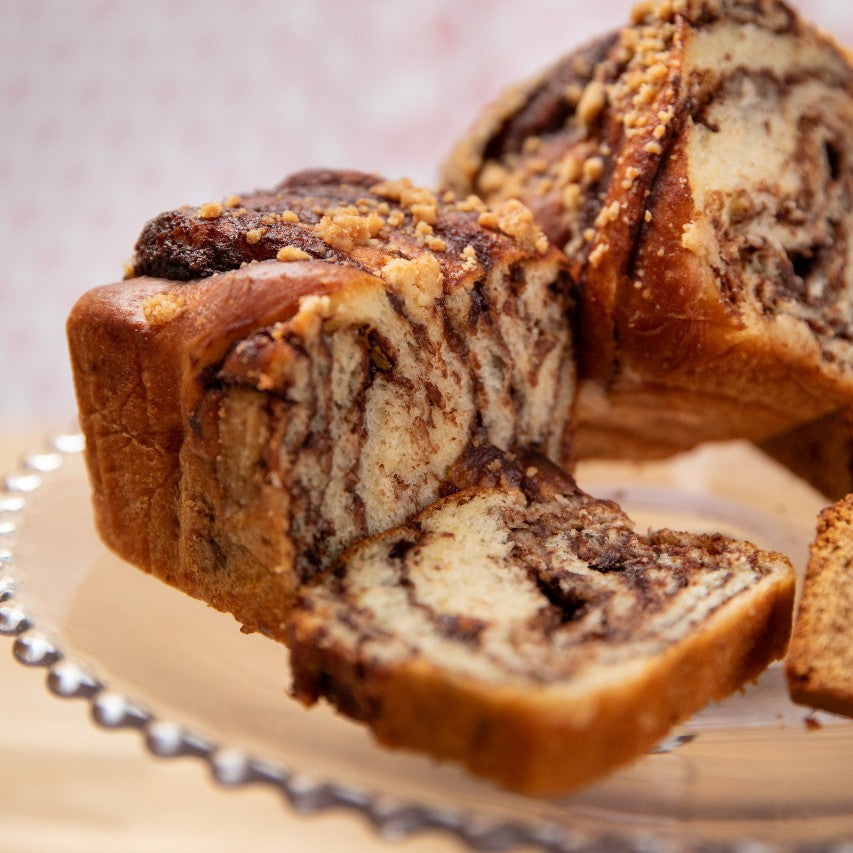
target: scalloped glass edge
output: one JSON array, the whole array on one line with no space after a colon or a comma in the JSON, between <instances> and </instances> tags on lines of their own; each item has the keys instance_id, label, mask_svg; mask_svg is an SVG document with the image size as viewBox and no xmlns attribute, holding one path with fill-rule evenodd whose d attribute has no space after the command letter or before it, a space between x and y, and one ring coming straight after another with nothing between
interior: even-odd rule
<instances>
[{"instance_id":1,"label":"scalloped glass edge","mask_svg":"<svg viewBox=\"0 0 853 853\"><path fill-rule=\"evenodd\" d=\"M546 851L607 850L624 841L611 835L594 838L558 827L486 820L474 814L395 801L386 795L360 790L326 780L316 780L293 769L281 767L204 737L172 720L165 719L130 696L115 692L96 674L67 656L60 644L50 640L16 599L17 585L10 572L14 567L14 533L28 506L28 498L46 482L68 456L84 452L84 437L74 429L48 434L42 449L23 454L17 469L6 474L0 483L0 635L12 639L13 658L24 667L47 669L46 688L57 698L87 701L92 721L101 728L137 730L147 751L160 758L196 757L206 763L216 784L231 789L258 783L274 788L298 815L319 815L332 809L345 809L363 814L381 838L390 842L428 831L443 831L475 850L503 851L532 846Z\"/></svg>"},{"instance_id":2,"label":"scalloped glass edge","mask_svg":"<svg viewBox=\"0 0 853 853\"><path fill-rule=\"evenodd\" d=\"M72 429L47 435L42 449L23 454L18 466L0 480L0 635L11 638L13 658L24 667L47 669L46 687L53 696L64 699L82 699L88 703L92 721L101 728L136 730L149 754L162 758L194 757L205 762L216 784L231 790L258 783L278 791L287 805L300 815L321 815L335 809L360 813L384 841L398 841L422 832L441 831L475 850L502 851L531 847L552 853L633 849L631 840L618 832L618 827L591 835L589 831L551 825L488 819L474 813L397 801L387 795L312 777L296 769L282 767L198 734L128 696L114 691L95 673L66 655L60 644L48 638L16 598L14 536L27 509L29 497L41 487L69 456L77 456L84 451L84 437ZM671 839L644 836L642 850L672 849ZM749 849L754 842L745 837L733 845L709 842L714 851ZM850 851L849 840L821 842L820 851ZM758 839L754 843L765 852L774 849ZM688 849L705 849L700 841ZM657 749L667 750L666 742Z\"/></svg>"}]
</instances>

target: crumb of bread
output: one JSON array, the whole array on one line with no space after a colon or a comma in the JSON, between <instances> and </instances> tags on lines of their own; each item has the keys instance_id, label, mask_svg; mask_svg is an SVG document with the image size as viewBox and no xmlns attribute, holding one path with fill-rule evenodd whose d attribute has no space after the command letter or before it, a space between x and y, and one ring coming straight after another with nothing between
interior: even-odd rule
<instances>
[{"instance_id":1,"label":"crumb of bread","mask_svg":"<svg viewBox=\"0 0 853 853\"><path fill-rule=\"evenodd\" d=\"M583 164L582 169L583 178L589 183L594 183L601 179L604 169L604 162L602 158L598 156L589 157Z\"/></svg>"},{"instance_id":2,"label":"crumb of bread","mask_svg":"<svg viewBox=\"0 0 853 853\"><path fill-rule=\"evenodd\" d=\"M636 181L640 174L639 169L633 166L629 166L626 170L625 177L622 183L623 189L630 190L634 187Z\"/></svg>"},{"instance_id":3,"label":"crumb of bread","mask_svg":"<svg viewBox=\"0 0 853 853\"><path fill-rule=\"evenodd\" d=\"M464 247L461 253L463 259L463 268L467 270L471 270L477 267L478 261L475 249L470 243Z\"/></svg>"},{"instance_id":4,"label":"crumb of bread","mask_svg":"<svg viewBox=\"0 0 853 853\"><path fill-rule=\"evenodd\" d=\"M473 194L466 197L466 199L457 201L456 206L457 210L464 212L474 211L485 212L486 206L482 199Z\"/></svg>"},{"instance_id":5,"label":"crumb of bread","mask_svg":"<svg viewBox=\"0 0 853 853\"><path fill-rule=\"evenodd\" d=\"M134 264L132 261L127 261L123 266L123 279L127 280L136 277L136 272Z\"/></svg>"},{"instance_id":6,"label":"crumb of bread","mask_svg":"<svg viewBox=\"0 0 853 853\"><path fill-rule=\"evenodd\" d=\"M241 196L236 195L231 195L223 200L223 205L225 208L232 209L238 207L242 202Z\"/></svg>"},{"instance_id":7,"label":"crumb of bread","mask_svg":"<svg viewBox=\"0 0 853 853\"><path fill-rule=\"evenodd\" d=\"M204 220L211 220L219 218L223 212L223 205L219 202L207 202L200 206L197 211L197 218Z\"/></svg>"},{"instance_id":8,"label":"crumb of bread","mask_svg":"<svg viewBox=\"0 0 853 853\"><path fill-rule=\"evenodd\" d=\"M589 255L589 263L593 268L597 268L600 264L608 250L608 245L605 243L599 243Z\"/></svg>"},{"instance_id":9,"label":"crumb of bread","mask_svg":"<svg viewBox=\"0 0 853 853\"><path fill-rule=\"evenodd\" d=\"M394 209L387 215L387 223L390 228L397 228L405 222L405 215L400 209Z\"/></svg>"},{"instance_id":10,"label":"crumb of bread","mask_svg":"<svg viewBox=\"0 0 853 853\"><path fill-rule=\"evenodd\" d=\"M247 231L245 235L247 243L251 245L257 244L260 241L267 230L265 227L259 227Z\"/></svg>"},{"instance_id":11,"label":"crumb of bread","mask_svg":"<svg viewBox=\"0 0 853 853\"><path fill-rule=\"evenodd\" d=\"M590 126L598 117L604 108L606 101L606 91L604 86L599 80L593 80L584 89L576 108L576 114L581 123L586 126Z\"/></svg>"},{"instance_id":12,"label":"crumb of bread","mask_svg":"<svg viewBox=\"0 0 853 853\"><path fill-rule=\"evenodd\" d=\"M153 326L162 325L172 321L181 315L186 310L186 300L184 296L177 292L155 294L142 302L141 309L147 323Z\"/></svg>"},{"instance_id":13,"label":"crumb of bread","mask_svg":"<svg viewBox=\"0 0 853 853\"><path fill-rule=\"evenodd\" d=\"M529 208L517 199L508 199L500 204L492 211L485 211L478 217L478 223L485 228L499 231L519 243L527 251L535 250L541 254L547 251L548 245L547 239L541 230L536 224L532 213Z\"/></svg>"},{"instance_id":14,"label":"crumb of bread","mask_svg":"<svg viewBox=\"0 0 853 853\"><path fill-rule=\"evenodd\" d=\"M381 269L380 276L396 291L413 298L418 304L425 305L435 301L443 294L444 278L438 261L433 255L424 254L412 260L406 260L401 258L389 260Z\"/></svg>"},{"instance_id":15,"label":"crumb of bread","mask_svg":"<svg viewBox=\"0 0 853 853\"><path fill-rule=\"evenodd\" d=\"M314 228L318 236L329 245L344 252L350 252L358 246L367 245L371 237L375 236L384 226L385 222L376 213L366 216L361 214L355 206L347 206L332 209L324 213L321 219Z\"/></svg>"},{"instance_id":16,"label":"crumb of bread","mask_svg":"<svg viewBox=\"0 0 853 853\"><path fill-rule=\"evenodd\" d=\"M580 206L582 198L582 194L580 186L574 182L565 186L562 197L564 207L569 211L577 210Z\"/></svg>"},{"instance_id":17,"label":"crumb of bread","mask_svg":"<svg viewBox=\"0 0 853 853\"><path fill-rule=\"evenodd\" d=\"M276 259L282 262L286 262L303 260L307 260L311 258L309 254L296 246L288 245L279 249L276 255Z\"/></svg>"}]
</instances>

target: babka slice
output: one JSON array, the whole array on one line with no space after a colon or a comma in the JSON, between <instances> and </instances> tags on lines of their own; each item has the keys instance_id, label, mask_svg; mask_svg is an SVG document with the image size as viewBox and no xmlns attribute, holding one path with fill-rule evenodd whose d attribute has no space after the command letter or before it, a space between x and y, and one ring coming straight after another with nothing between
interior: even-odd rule
<instances>
[{"instance_id":1,"label":"babka slice","mask_svg":"<svg viewBox=\"0 0 853 853\"><path fill-rule=\"evenodd\" d=\"M485 481L453 471L453 483L468 487L445 497L402 526L355 545L336 564L304 588L291 615L288 638L296 697L309 704L324 696L343 713L368 724L380 742L456 761L508 788L534 794L564 793L644 754L678 721L758 676L771 661L785 654L796 579L787 558L717 535L695 535L663 530L640 536L617 505L584 495L570 478L542 459L528 458L513 464L494 455L483 458Z\"/></svg>"},{"instance_id":2,"label":"babka slice","mask_svg":"<svg viewBox=\"0 0 853 853\"><path fill-rule=\"evenodd\" d=\"M485 440L505 449L533 446L557 460L567 457L574 384L570 296L565 264L517 201L484 214L465 205L445 204L427 190L358 173L302 172L272 190L163 214L147 225L137 244L131 279L91 291L78 302L69 319L68 334L99 530L108 545L126 559L238 618L247 627L278 636L296 586L355 540L395 525L434 500L447 471L471 442Z\"/></svg>"},{"instance_id":3,"label":"babka slice","mask_svg":"<svg viewBox=\"0 0 853 853\"><path fill-rule=\"evenodd\" d=\"M849 405L853 395L853 145L853 73L846 53L779 0L657 0L639 4L628 27L567 57L531 83L514 88L487 111L453 153L444 171L444 184L462 197L474 192L491 204L512 197L526 202L551 240L564 248L582 292L581 390L578 408L578 455L658 456L711 439L746 438L760 441Z\"/></svg>"},{"instance_id":4,"label":"babka slice","mask_svg":"<svg viewBox=\"0 0 853 853\"><path fill-rule=\"evenodd\" d=\"M786 664L786 670L791 696L796 702L837 713L853 716L853 494L824 510L820 516L816 540L812 546Z\"/></svg>"}]
</instances>

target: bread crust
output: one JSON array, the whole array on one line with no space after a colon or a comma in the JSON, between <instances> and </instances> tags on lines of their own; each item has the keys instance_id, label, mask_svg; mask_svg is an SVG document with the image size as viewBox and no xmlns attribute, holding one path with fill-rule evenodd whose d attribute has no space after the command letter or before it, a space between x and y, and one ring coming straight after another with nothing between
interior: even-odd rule
<instances>
[{"instance_id":1,"label":"bread crust","mask_svg":"<svg viewBox=\"0 0 853 853\"><path fill-rule=\"evenodd\" d=\"M816 538L812 545L786 663L786 673L791 696L794 702L853 717L853 632L851 618L853 611L853 494L825 509L819 517Z\"/></svg>"}]
</instances>

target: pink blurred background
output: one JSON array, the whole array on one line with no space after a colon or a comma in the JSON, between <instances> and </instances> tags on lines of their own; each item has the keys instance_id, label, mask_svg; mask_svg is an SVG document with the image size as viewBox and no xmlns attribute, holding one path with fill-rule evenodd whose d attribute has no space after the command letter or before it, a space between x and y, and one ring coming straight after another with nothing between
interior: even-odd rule
<instances>
[{"instance_id":1,"label":"pink blurred background","mask_svg":"<svg viewBox=\"0 0 853 853\"><path fill-rule=\"evenodd\" d=\"M633 0L375 0L290 0L151 0L141 3L112 0L0 0L0 316L1 416L8 422L67 423L75 410L64 340L64 319L75 298L90 286L118 279L143 222L161 210L272 184L291 171L312 166L353 167L433 183L443 156L483 105L511 82L526 77L586 39L625 20ZM853 44L853 8L848 0L801 0L799 9L846 44Z\"/></svg>"}]
</instances>

